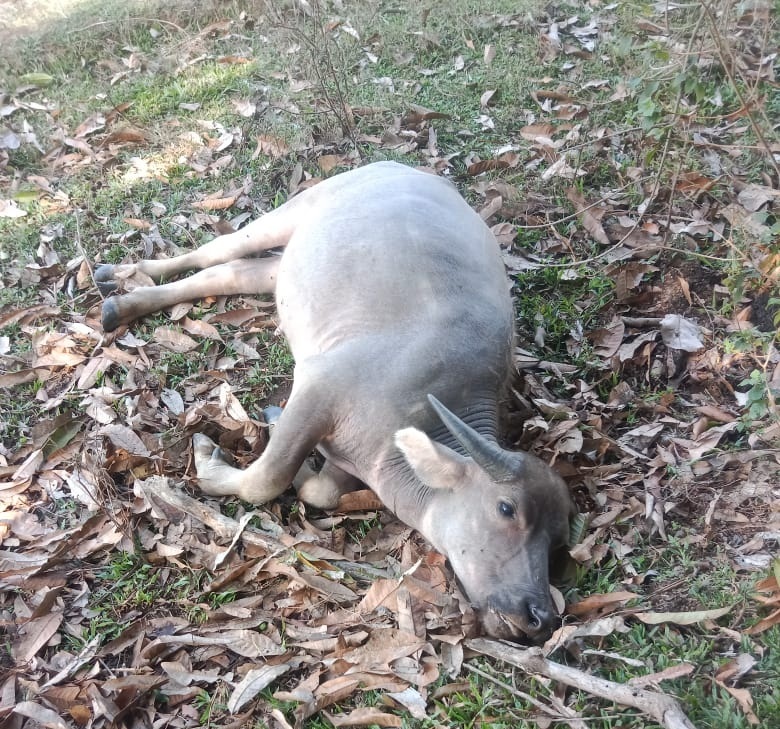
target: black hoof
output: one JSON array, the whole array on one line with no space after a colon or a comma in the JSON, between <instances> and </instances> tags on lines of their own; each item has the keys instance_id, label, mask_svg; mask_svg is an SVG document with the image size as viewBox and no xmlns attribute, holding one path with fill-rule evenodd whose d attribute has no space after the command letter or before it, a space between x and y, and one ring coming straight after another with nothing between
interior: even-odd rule
<instances>
[{"instance_id":1,"label":"black hoof","mask_svg":"<svg viewBox=\"0 0 780 729\"><path fill-rule=\"evenodd\" d=\"M102 264L95 270L94 275L96 281L101 283L109 281L113 279L113 270L114 266L110 264Z\"/></svg>"},{"instance_id":2,"label":"black hoof","mask_svg":"<svg viewBox=\"0 0 780 729\"><path fill-rule=\"evenodd\" d=\"M275 406L268 406L262 410L264 419L267 425L271 426L275 425L281 415L283 411L281 407Z\"/></svg>"},{"instance_id":3,"label":"black hoof","mask_svg":"<svg viewBox=\"0 0 780 729\"><path fill-rule=\"evenodd\" d=\"M113 266L109 264L103 264L96 269L94 273L95 282L97 283L98 288L103 295L107 295L116 291L117 285L114 279L113 270Z\"/></svg>"},{"instance_id":4,"label":"black hoof","mask_svg":"<svg viewBox=\"0 0 780 729\"><path fill-rule=\"evenodd\" d=\"M214 461L232 466L235 466L235 461L230 453L224 450L220 446L216 446L213 451L211 455L211 460Z\"/></svg>"},{"instance_id":5,"label":"black hoof","mask_svg":"<svg viewBox=\"0 0 780 729\"><path fill-rule=\"evenodd\" d=\"M109 298L103 302L101 319L103 328L105 332L110 332L115 330L121 323L120 313L117 303L116 298Z\"/></svg>"}]
</instances>

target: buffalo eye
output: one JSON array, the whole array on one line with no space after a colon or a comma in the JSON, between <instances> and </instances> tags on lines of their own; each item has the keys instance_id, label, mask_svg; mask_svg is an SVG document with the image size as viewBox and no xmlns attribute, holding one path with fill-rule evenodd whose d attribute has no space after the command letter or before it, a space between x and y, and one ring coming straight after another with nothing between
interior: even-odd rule
<instances>
[{"instance_id":1,"label":"buffalo eye","mask_svg":"<svg viewBox=\"0 0 780 729\"><path fill-rule=\"evenodd\" d=\"M516 515L516 511L514 505L506 501L499 501L498 508L500 515L508 519L514 519Z\"/></svg>"}]
</instances>

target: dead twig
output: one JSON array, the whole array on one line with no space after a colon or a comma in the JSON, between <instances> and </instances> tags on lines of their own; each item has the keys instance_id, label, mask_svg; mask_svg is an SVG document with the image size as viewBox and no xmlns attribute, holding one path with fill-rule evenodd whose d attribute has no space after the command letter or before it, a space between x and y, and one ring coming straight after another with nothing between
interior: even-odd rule
<instances>
[{"instance_id":1,"label":"dead twig","mask_svg":"<svg viewBox=\"0 0 780 729\"><path fill-rule=\"evenodd\" d=\"M587 729L587 724L572 710L567 707L560 705L555 708L550 707L529 694L521 691L474 666L467 664L463 664L466 669L493 683L509 693L527 702L555 721L566 721L572 729Z\"/></svg>"},{"instance_id":2,"label":"dead twig","mask_svg":"<svg viewBox=\"0 0 780 729\"><path fill-rule=\"evenodd\" d=\"M213 530L219 537L232 540L239 532L245 542L265 549L271 552L282 552L291 548L272 536L261 534L257 530L247 529L242 530L241 524L235 520L225 516L179 490L171 487L168 478L155 476L138 483L146 499L166 515L172 517L172 512L185 513Z\"/></svg>"},{"instance_id":3,"label":"dead twig","mask_svg":"<svg viewBox=\"0 0 780 729\"><path fill-rule=\"evenodd\" d=\"M273 556L296 552L295 540L284 534L280 540L271 534L261 532L224 515L178 489L171 486L168 477L153 476L138 483L145 497L154 507L173 520L178 519L183 512L215 532L220 538L232 541L240 537L243 542L266 550ZM370 581L381 578L385 579L398 576L389 571L374 567L371 565L335 559L331 562L357 580ZM235 545L231 543L230 549Z\"/></svg>"},{"instance_id":4,"label":"dead twig","mask_svg":"<svg viewBox=\"0 0 780 729\"><path fill-rule=\"evenodd\" d=\"M465 641L466 647L485 655L498 659L515 666L527 673L541 675L607 700L634 708L649 716L668 729L696 729L676 700L670 696L662 693L640 689L591 675L579 670L553 662L545 658L539 648L521 648L497 641L480 638Z\"/></svg>"},{"instance_id":5,"label":"dead twig","mask_svg":"<svg viewBox=\"0 0 780 729\"><path fill-rule=\"evenodd\" d=\"M737 97L756 136L765 153L767 161L773 168L778 180L780 180L780 166L775 160L772 148L767 139L751 108L750 100L746 99L733 71L739 67L729 44L725 42L721 33L718 20L710 4L705 2L701 8L706 15L710 26L711 36L715 43L721 66L728 79L731 88Z\"/></svg>"}]
</instances>

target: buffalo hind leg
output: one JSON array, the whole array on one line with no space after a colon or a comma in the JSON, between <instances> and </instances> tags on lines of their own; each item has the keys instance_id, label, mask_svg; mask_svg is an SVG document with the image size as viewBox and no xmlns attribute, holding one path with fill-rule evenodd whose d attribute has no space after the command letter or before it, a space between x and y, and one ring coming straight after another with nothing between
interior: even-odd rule
<instances>
[{"instance_id":1,"label":"buffalo hind leg","mask_svg":"<svg viewBox=\"0 0 780 729\"><path fill-rule=\"evenodd\" d=\"M108 298L104 301L102 309L102 324L104 331L108 332L143 316L181 303L211 296L239 294L274 294L280 256L269 256L264 258L236 260L208 268L181 280L157 286L139 287L128 293Z\"/></svg>"},{"instance_id":2,"label":"buffalo hind leg","mask_svg":"<svg viewBox=\"0 0 780 729\"><path fill-rule=\"evenodd\" d=\"M329 460L327 460L319 472L315 472L305 464L296 476L294 483L297 490L298 498L305 503L320 509L331 510L337 508L341 495L356 490L362 486L361 481L334 464Z\"/></svg>"},{"instance_id":3,"label":"buffalo hind leg","mask_svg":"<svg viewBox=\"0 0 780 729\"><path fill-rule=\"evenodd\" d=\"M237 231L220 236L190 252L168 259L149 259L130 264L102 265L95 271L95 279L104 295L116 289L116 277L125 278L138 271L158 282L163 279L168 279L193 270L200 270L228 262L255 256L270 249L285 246L295 230L296 222L311 204L306 195L302 195L265 214Z\"/></svg>"}]
</instances>

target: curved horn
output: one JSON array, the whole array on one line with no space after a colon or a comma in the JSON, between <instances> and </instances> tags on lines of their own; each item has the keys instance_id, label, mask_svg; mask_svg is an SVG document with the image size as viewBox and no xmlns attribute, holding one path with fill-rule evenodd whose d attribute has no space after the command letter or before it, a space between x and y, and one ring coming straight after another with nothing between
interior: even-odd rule
<instances>
[{"instance_id":1,"label":"curved horn","mask_svg":"<svg viewBox=\"0 0 780 729\"><path fill-rule=\"evenodd\" d=\"M510 454L503 450L498 444L487 439L460 419L432 395L428 394L428 399L440 419L447 429L457 440L465 450L468 455L496 481L504 481L516 476L517 469L521 461L519 454Z\"/></svg>"}]
</instances>

